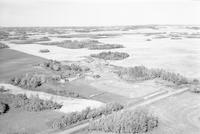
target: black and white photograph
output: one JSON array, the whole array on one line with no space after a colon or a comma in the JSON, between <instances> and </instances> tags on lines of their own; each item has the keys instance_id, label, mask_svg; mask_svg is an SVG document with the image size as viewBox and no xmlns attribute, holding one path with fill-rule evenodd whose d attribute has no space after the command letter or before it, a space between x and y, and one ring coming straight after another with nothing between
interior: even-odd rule
<instances>
[{"instance_id":1,"label":"black and white photograph","mask_svg":"<svg viewBox=\"0 0 200 134\"><path fill-rule=\"evenodd\" d=\"M0 134L200 134L200 0L0 0Z\"/></svg>"}]
</instances>

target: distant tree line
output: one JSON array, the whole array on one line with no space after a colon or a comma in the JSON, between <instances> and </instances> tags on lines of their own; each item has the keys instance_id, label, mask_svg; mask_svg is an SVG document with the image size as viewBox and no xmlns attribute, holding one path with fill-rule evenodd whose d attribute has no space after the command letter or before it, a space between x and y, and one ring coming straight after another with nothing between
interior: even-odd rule
<instances>
[{"instance_id":1,"label":"distant tree line","mask_svg":"<svg viewBox=\"0 0 200 134\"><path fill-rule=\"evenodd\" d=\"M43 41L49 41L51 40L47 37L35 38L31 39L26 37L26 36L22 37L17 37L18 40L14 41L12 41L12 43L17 44L32 44Z\"/></svg>"},{"instance_id":2,"label":"distant tree line","mask_svg":"<svg viewBox=\"0 0 200 134\"><path fill-rule=\"evenodd\" d=\"M47 79L45 76L46 75L35 73L25 73L27 74L16 76L11 78L9 82L10 83L17 86L24 88L33 89L38 87L45 83Z\"/></svg>"},{"instance_id":3,"label":"distant tree line","mask_svg":"<svg viewBox=\"0 0 200 134\"><path fill-rule=\"evenodd\" d=\"M84 40L80 41L76 40L65 40L61 42L53 42L41 43L39 44L46 45L55 45L57 46L66 48L71 49L77 49L88 48L90 50L98 50L109 49L124 48L124 46L119 44L105 44L101 42L100 42L97 40Z\"/></svg>"},{"instance_id":4,"label":"distant tree line","mask_svg":"<svg viewBox=\"0 0 200 134\"><path fill-rule=\"evenodd\" d=\"M122 60L130 56L129 55L128 53L120 52L114 52L108 51L110 52L103 52L96 54L92 54L89 56L96 58L107 60Z\"/></svg>"},{"instance_id":5,"label":"distant tree line","mask_svg":"<svg viewBox=\"0 0 200 134\"><path fill-rule=\"evenodd\" d=\"M124 46L119 44L103 44L101 45L90 45L88 49L91 50L104 50L111 49L124 48Z\"/></svg>"},{"instance_id":6,"label":"distant tree line","mask_svg":"<svg viewBox=\"0 0 200 134\"><path fill-rule=\"evenodd\" d=\"M81 34L74 34L62 35L56 36L59 38L86 38L97 39L106 38L119 36L122 34L118 33L101 33L93 34L89 34L83 33L85 34L79 33ZM106 30L94 29L91 31L104 31Z\"/></svg>"},{"instance_id":7,"label":"distant tree line","mask_svg":"<svg viewBox=\"0 0 200 134\"><path fill-rule=\"evenodd\" d=\"M133 81L148 80L157 78L161 78L163 80L170 81L168 82L173 82L173 83L178 85L185 84L189 84L190 82L187 78L179 74L173 73L174 72L169 72L163 69L149 69L143 66L134 66L136 67L123 68L119 69L116 73L123 79L129 81Z\"/></svg>"}]
</instances>

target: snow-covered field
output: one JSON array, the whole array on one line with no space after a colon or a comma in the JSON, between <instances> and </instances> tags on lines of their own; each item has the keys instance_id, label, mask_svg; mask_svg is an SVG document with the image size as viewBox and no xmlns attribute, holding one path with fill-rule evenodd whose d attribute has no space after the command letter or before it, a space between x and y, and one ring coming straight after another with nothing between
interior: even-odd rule
<instances>
[{"instance_id":1,"label":"snow-covered field","mask_svg":"<svg viewBox=\"0 0 200 134\"><path fill-rule=\"evenodd\" d=\"M143 36L136 36L130 35L128 36L122 36L121 38L106 39L101 40L101 41L109 43L117 43L122 44L126 47L122 49L119 50L130 54L130 57L126 59L118 61L112 61L111 63L115 65L124 66L131 66L142 65L146 66L150 68L163 68L169 71L180 73L188 77L195 78L193 77L200 78L200 72L199 74L200 68L200 39L184 39L180 40L160 39L154 39L151 41L145 41L145 37Z\"/></svg>"},{"instance_id":2,"label":"snow-covered field","mask_svg":"<svg viewBox=\"0 0 200 134\"><path fill-rule=\"evenodd\" d=\"M56 46L45 45L33 44L14 44L8 43L10 49L16 50L22 52L36 56L43 57L41 58L51 59L59 61L67 61L67 60L71 61L75 61L79 60L84 59L84 56L88 56L93 53L97 53L100 51L96 51L85 49L68 49ZM42 49L47 49L51 52L47 53L41 53L40 50Z\"/></svg>"},{"instance_id":3,"label":"snow-covered field","mask_svg":"<svg viewBox=\"0 0 200 134\"><path fill-rule=\"evenodd\" d=\"M121 44L125 46L125 48L118 49L112 50L105 50L106 51L119 51L126 52L131 56L128 58L123 60L117 61L111 61L112 64L122 66L130 66L143 65L152 68L163 68L169 71L180 73L188 77L194 78L200 78L200 72L199 74L200 68L200 39L190 38L183 38L179 40L171 40L170 38L158 39L152 39L151 36L144 36L145 33L159 33L165 32L169 34L173 32L190 34L199 32L199 30L187 29L181 28L183 29L172 27L167 28L153 29L139 29L125 32L121 30L121 34L122 33L128 33L121 36L106 38L98 39L98 41L105 43L111 43ZM60 61L66 60L73 61L80 60L84 58L84 56L88 56L93 53L98 53L104 50L100 50L76 49L68 49L55 46L51 46L34 44L29 44L17 45L9 43L10 48L19 51L23 52L48 59L52 59ZM102 33L120 33L119 31L111 31L107 32L93 32L93 34ZM48 53L40 53L39 50L41 49L47 49L51 51ZM53 37L52 39L58 41L62 41L63 39ZM153 41L145 41L150 38ZM73 40L78 38L69 38Z\"/></svg>"}]
</instances>

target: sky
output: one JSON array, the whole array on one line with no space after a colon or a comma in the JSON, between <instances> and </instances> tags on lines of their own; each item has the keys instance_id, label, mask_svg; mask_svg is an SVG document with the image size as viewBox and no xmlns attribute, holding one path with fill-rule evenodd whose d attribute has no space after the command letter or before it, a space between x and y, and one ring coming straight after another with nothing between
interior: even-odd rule
<instances>
[{"instance_id":1,"label":"sky","mask_svg":"<svg viewBox=\"0 0 200 134\"><path fill-rule=\"evenodd\" d=\"M185 25L200 25L200 0L0 0L0 26L100 26L123 25L134 25L157 24L168 24L173 25L178 24Z\"/></svg>"}]
</instances>

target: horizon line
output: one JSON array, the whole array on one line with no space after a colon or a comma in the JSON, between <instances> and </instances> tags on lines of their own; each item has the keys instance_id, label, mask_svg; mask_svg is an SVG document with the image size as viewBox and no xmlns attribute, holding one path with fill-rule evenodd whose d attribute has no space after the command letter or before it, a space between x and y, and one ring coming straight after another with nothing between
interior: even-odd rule
<instances>
[{"instance_id":1,"label":"horizon line","mask_svg":"<svg viewBox=\"0 0 200 134\"><path fill-rule=\"evenodd\" d=\"M133 26L200 26L200 24L135 24L131 25L90 25L92 26L84 25L69 25L63 26L65 25L61 26L57 26L55 25L49 26L0 26L1 27L6 27L4 28L9 27L118 27Z\"/></svg>"}]
</instances>

